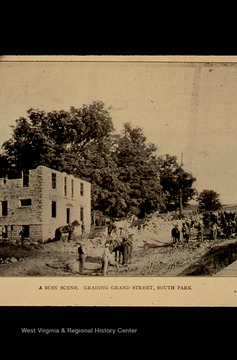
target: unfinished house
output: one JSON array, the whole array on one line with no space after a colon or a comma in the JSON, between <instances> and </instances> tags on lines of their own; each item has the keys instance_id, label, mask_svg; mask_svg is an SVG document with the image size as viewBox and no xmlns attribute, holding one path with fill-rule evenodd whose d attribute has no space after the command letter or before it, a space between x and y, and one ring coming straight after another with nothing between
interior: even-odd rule
<instances>
[{"instance_id":1,"label":"unfinished house","mask_svg":"<svg viewBox=\"0 0 237 360\"><path fill-rule=\"evenodd\" d=\"M86 234L90 232L91 218L91 184L87 182L68 174L54 170L44 166L40 166L26 172L22 172L20 178L0 178L0 234L3 240L10 241L20 241L20 237L19 232L24 228L26 237L31 241L44 242L54 238L55 229L76 220L80 223L84 222Z\"/></svg>"}]
</instances>

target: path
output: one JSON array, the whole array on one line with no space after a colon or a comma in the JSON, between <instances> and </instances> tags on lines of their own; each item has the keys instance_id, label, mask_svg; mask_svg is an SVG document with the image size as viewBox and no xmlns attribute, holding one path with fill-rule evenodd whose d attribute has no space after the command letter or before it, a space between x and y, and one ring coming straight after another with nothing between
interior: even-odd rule
<instances>
[{"instance_id":1,"label":"path","mask_svg":"<svg viewBox=\"0 0 237 360\"><path fill-rule=\"evenodd\" d=\"M237 277L237 261L235 261L220 271L215 274L214 276L221 277Z\"/></svg>"}]
</instances>

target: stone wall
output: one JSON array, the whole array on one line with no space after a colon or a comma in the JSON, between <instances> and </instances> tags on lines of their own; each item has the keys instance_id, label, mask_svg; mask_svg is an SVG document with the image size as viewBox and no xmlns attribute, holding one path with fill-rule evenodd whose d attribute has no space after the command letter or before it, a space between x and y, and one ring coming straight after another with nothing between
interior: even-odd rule
<instances>
[{"instance_id":1,"label":"stone wall","mask_svg":"<svg viewBox=\"0 0 237 360\"><path fill-rule=\"evenodd\" d=\"M31 226L29 240L39 240L42 236L42 232L40 229L42 222L42 217L43 211L42 204L39 200L40 191L39 183L40 185L40 171L37 169L29 172L29 186L23 187L23 177L16 179L0 179L0 197L1 205L5 200L7 203L7 215L2 214L2 205L0 209L0 226L6 228L3 230L7 230L7 238L11 241L15 241L20 239L19 233L23 225Z\"/></svg>"},{"instance_id":2,"label":"stone wall","mask_svg":"<svg viewBox=\"0 0 237 360\"><path fill-rule=\"evenodd\" d=\"M0 211L0 231L2 226L7 232L6 240L12 241L16 241L20 239L19 233L23 225L30 226L29 236L29 240L34 241L44 242L50 239L54 238L55 229L60 226L66 225L68 221L78 220L81 224L81 208L83 208L84 221L86 232L90 233L91 215L91 187L90 183L61 172L42 166L40 166L35 169L29 171L29 182L28 186L23 186L23 177L16 179L0 179L0 205L2 204ZM7 202L7 214L3 214L3 201ZM56 213L52 215L52 202L54 202Z\"/></svg>"}]
</instances>

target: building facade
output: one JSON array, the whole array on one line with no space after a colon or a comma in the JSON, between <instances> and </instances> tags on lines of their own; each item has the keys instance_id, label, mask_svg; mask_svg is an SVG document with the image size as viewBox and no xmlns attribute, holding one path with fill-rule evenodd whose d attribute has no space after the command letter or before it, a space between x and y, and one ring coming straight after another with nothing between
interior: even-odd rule
<instances>
[{"instance_id":1,"label":"building facade","mask_svg":"<svg viewBox=\"0 0 237 360\"><path fill-rule=\"evenodd\" d=\"M3 239L11 241L16 241L20 239L19 232L24 228L26 236L30 241L44 242L54 238L55 229L77 220L80 224L84 223L86 233L90 233L91 219L91 184L85 181L68 174L54 170L44 166L40 166L27 172L22 172L20 178L13 179L5 178L0 178L0 200L1 204L0 215L0 225Z\"/></svg>"}]
</instances>

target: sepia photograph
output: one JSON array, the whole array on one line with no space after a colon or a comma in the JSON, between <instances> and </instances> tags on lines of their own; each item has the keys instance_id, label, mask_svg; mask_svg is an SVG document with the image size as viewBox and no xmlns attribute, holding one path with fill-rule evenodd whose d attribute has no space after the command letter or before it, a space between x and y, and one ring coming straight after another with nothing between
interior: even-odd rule
<instances>
[{"instance_id":1,"label":"sepia photograph","mask_svg":"<svg viewBox=\"0 0 237 360\"><path fill-rule=\"evenodd\" d=\"M0 61L0 252L0 305L170 305L237 306L237 223L236 150L237 128L236 124L237 104L237 57L202 56L1 56Z\"/></svg>"}]
</instances>

